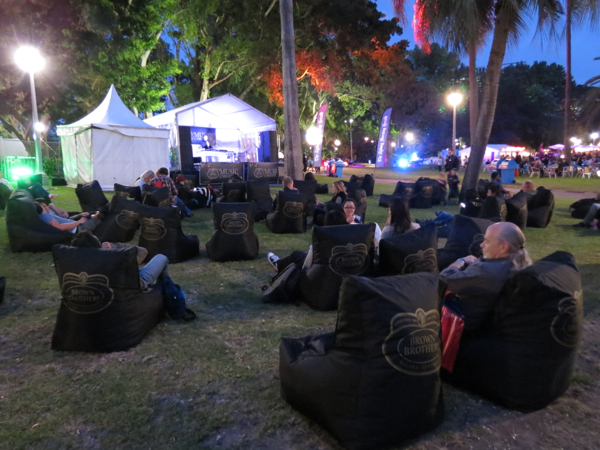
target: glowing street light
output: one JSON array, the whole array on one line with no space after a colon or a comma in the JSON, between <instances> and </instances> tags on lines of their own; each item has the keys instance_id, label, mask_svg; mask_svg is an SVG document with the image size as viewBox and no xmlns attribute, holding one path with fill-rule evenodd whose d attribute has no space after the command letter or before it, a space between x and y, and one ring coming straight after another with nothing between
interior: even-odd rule
<instances>
[{"instance_id":1,"label":"glowing street light","mask_svg":"<svg viewBox=\"0 0 600 450\"><path fill-rule=\"evenodd\" d=\"M341 145L341 141L339 139L335 139L334 141L334 145L337 147L339 147Z\"/></svg>"},{"instance_id":2,"label":"glowing street light","mask_svg":"<svg viewBox=\"0 0 600 450\"><path fill-rule=\"evenodd\" d=\"M463 95L457 92L448 95L447 100L449 104L453 107L453 126L452 145L452 149L454 153L456 149L456 107L461 103L463 99Z\"/></svg>"},{"instance_id":3,"label":"glowing street light","mask_svg":"<svg viewBox=\"0 0 600 450\"><path fill-rule=\"evenodd\" d=\"M350 128L349 132L350 138L350 144L351 156L350 161L353 161L353 152L352 133L352 127L354 120L355 119L351 118L343 121L346 123L349 123Z\"/></svg>"},{"instance_id":4,"label":"glowing street light","mask_svg":"<svg viewBox=\"0 0 600 450\"><path fill-rule=\"evenodd\" d=\"M311 127L307 129L305 137L306 137L306 141L309 145L313 146L319 144L322 140L323 137L320 132L318 128L314 126L311 126Z\"/></svg>"},{"instance_id":5,"label":"glowing street light","mask_svg":"<svg viewBox=\"0 0 600 450\"><path fill-rule=\"evenodd\" d=\"M407 132L405 135L406 140L410 143L412 143L415 138L414 133L410 132Z\"/></svg>"},{"instance_id":6,"label":"glowing street light","mask_svg":"<svg viewBox=\"0 0 600 450\"><path fill-rule=\"evenodd\" d=\"M30 82L32 101L32 106L34 133L35 148L36 156L36 171L43 174L43 170L40 141L40 130L36 126L39 122L38 118L37 103L35 87L34 74L44 68L45 62L38 49L28 46L18 48L14 55L15 62L20 69L30 74Z\"/></svg>"},{"instance_id":7,"label":"glowing street light","mask_svg":"<svg viewBox=\"0 0 600 450\"><path fill-rule=\"evenodd\" d=\"M368 142L369 141L369 137L365 136L364 139L365 142Z\"/></svg>"},{"instance_id":8,"label":"glowing street light","mask_svg":"<svg viewBox=\"0 0 600 450\"><path fill-rule=\"evenodd\" d=\"M590 134L590 136L592 140L592 145L594 145L595 140L598 139L598 138L600 135L598 132L594 132Z\"/></svg>"}]
</instances>

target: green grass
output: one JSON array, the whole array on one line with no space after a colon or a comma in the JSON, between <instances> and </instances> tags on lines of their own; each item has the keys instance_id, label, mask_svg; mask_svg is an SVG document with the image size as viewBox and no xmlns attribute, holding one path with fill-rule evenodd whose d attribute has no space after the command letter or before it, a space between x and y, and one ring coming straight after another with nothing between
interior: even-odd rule
<instances>
[{"instance_id":1,"label":"green grass","mask_svg":"<svg viewBox=\"0 0 600 450\"><path fill-rule=\"evenodd\" d=\"M315 334L333 330L337 314L316 312L304 306L265 305L260 302L261 288L275 274L265 258L268 250L283 255L295 249L307 249L311 239L311 232L301 235L274 235L261 223L255 226L261 245L260 257L250 262L215 263L208 260L203 246L212 233L211 210L197 210L194 217L183 222L184 232L198 234L201 244L201 256L169 268L173 279L182 286L199 318L188 325L164 320L135 348L127 352L104 354L53 352L49 347L60 299L59 288L50 253L10 253L4 219L5 212L0 212L0 275L7 276L7 290L4 304L0 305L0 449L137 448L187 449L192 448L340 448L328 434L292 409L279 397L278 346L281 337ZM598 231L575 229L566 207L573 201L559 198L551 225L545 229L526 229L527 246L535 260L557 250L567 250L575 255L583 277L585 312L588 317L596 317L600 309ZM461 422L460 407L480 408L481 400L447 387L448 423L424 439L445 440L447 435L457 442L478 432ZM378 206L378 195L393 191L393 185L377 183L374 197L368 199L367 219L384 225L388 210ZM55 203L68 210L80 209L73 189L62 187L53 192L61 194ZM412 211L414 218L432 218L436 209ZM587 385L588 376L581 368L574 381ZM422 441L416 441L409 448L424 448ZM444 208L453 214L459 211L456 206Z\"/></svg>"}]
</instances>

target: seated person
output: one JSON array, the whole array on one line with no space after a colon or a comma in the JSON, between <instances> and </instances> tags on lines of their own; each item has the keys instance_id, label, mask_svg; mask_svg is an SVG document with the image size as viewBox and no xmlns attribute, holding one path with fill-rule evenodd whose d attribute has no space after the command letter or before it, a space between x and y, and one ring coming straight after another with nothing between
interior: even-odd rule
<instances>
[{"instance_id":1,"label":"seated person","mask_svg":"<svg viewBox=\"0 0 600 450\"><path fill-rule=\"evenodd\" d=\"M449 170L447 177L448 191L447 203L448 205L451 198L456 198L458 203L460 196L459 190L460 180L456 172L456 169L453 168Z\"/></svg>"},{"instance_id":2,"label":"seated person","mask_svg":"<svg viewBox=\"0 0 600 450\"><path fill-rule=\"evenodd\" d=\"M151 170L147 170L135 181L134 186L138 186L143 193L144 189L144 185L151 185L152 181L155 177L155 173Z\"/></svg>"},{"instance_id":3,"label":"seated person","mask_svg":"<svg viewBox=\"0 0 600 450\"><path fill-rule=\"evenodd\" d=\"M582 221L578 223L573 225L574 227L589 228L591 227L598 214L600 210L600 194L597 194L596 199L597 203L593 203L585 217Z\"/></svg>"},{"instance_id":4,"label":"seated person","mask_svg":"<svg viewBox=\"0 0 600 450\"><path fill-rule=\"evenodd\" d=\"M346 187L342 181L337 181L332 184L332 191L334 195L330 201L332 203L339 204L343 204L347 197ZM322 203L318 203L315 208L315 211L313 217L313 222L317 224L322 224L323 217L325 214L325 207Z\"/></svg>"},{"instance_id":5,"label":"seated person","mask_svg":"<svg viewBox=\"0 0 600 450\"><path fill-rule=\"evenodd\" d=\"M420 225L411 221L408 203L408 201L402 198L394 198L389 207L387 221L381 233L381 239L385 239L392 236L415 230L420 228Z\"/></svg>"},{"instance_id":6,"label":"seated person","mask_svg":"<svg viewBox=\"0 0 600 450\"><path fill-rule=\"evenodd\" d=\"M44 203L50 211L50 213L62 218L69 218L73 220L77 220L81 217L89 217L91 213L84 212L86 213L80 213L70 216L67 211L59 207L53 203L47 198L38 198L33 201L40 203Z\"/></svg>"},{"instance_id":7,"label":"seated person","mask_svg":"<svg viewBox=\"0 0 600 450\"><path fill-rule=\"evenodd\" d=\"M171 206L176 206L182 208L184 211L184 217L192 217L193 215L190 210L183 202L178 196L177 188L173 180L169 176L169 170L163 167L157 170L156 175L152 180L152 184L158 188L167 186L169 189L169 198Z\"/></svg>"},{"instance_id":8,"label":"seated person","mask_svg":"<svg viewBox=\"0 0 600 450\"><path fill-rule=\"evenodd\" d=\"M96 242L100 240L88 230L79 232L74 236L71 242L71 246L78 247L96 247ZM136 247L137 251L137 261L138 265L142 264L148 253L146 248L124 243L119 243L101 242L101 248L106 249L115 249Z\"/></svg>"},{"instance_id":9,"label":"seated person","mask_svg":"<svg viewBox=\"0 0 600 450\"><path fill-rule=\"evenodd\" d=\"M147 290L150 285L155 283L159 279L166 277L169 277L168 268L168 258L161 254L156 254L143 268L139 270L140 289L143 291ZM80 233L72 240L71 245L75 247L101 248L105 248L98 238L90 233ZM139 260L139 252L138 254L138 262Z\"/></svg>"},{"instance_id":10,"label":"seated person","mask_svg":"<svg viewBox=\"0 0 600 450\"><path fill-rule=\"evenodd\" d=\"M13 192L13 188L11 184L4 178L3 172L4 171L0 170L0 184L1 184L5 185L8 189L11 194Z\"/></svg>"},{"instance_id":11,"label":"seated person","mask_svg":"<svg viewBox=\"0 0 600 450\"><path fill-rule=\"evenodd\" d=\"M506 199L510 199L513 195L508 191L503 188L499 173L495 171L491 173L491 183L493 183L489 186L497 185L501 188L499 189ZM489 197L489 192L488 195ZM496 195L498 194L493 194Z\"/></svg>"},{"instance_id":12,"label":"seated person","mask_svg":"<svg viewBox=\"0 0 600 450\"><path fill-rule=\"evenodd\" d=\"M501 185L496 183L491 183L488 188L487 196L489 197L496 196L500 197L504 197L503 193L503 189Z\"/></svg>"},{"instance_id":13,"label":"seated person","mask_svg":"<svg viewBox=\"0 0 600 450\"><path fill-rule=\"evenodd\" d=\"M73 233L80 231L88 230L92 231L101 223L100 212L96 212L88 217L82 217L77 220L73 220L68 218L64 218L57 216L51 212L50 208L43 202L42 203L36 202L36 208L41 220L58 229L65 231L69 231Z\"/></svg>"},{"instance_id":14,"label":"seated person","mask_svg":"<svg viewBox=\"0 0 600 450\"><path fill-rule=\"evenodd\" d=\"M348 197L343 204L343 209L347 223L352 224L361 224L361 218L353 213L356 209L356 204L354 200Z\"/></svg>"},{"instance_id":15,"label":"seated person","mask_svg":"<svg viewBox=\"0 0 600 450\"><path fill-rule=\"evenodd\" d=\"M304 251L294 251L286 257L280 258L272 252L268 252L268 262L279 272L285 269L290 263L302 264L302 268L308 268L312 265L313 255L312 244L309 248L308 252ZM346 225L347 223L344 213L338 210L333 210L328 212L325 218L325 226L340 225Z\"/></svg>"},{"instance_id":16,"label":"seated person","mask_svg":"<svg viewBox=\"0 0 600 450\"><path fill-rule=\"evenodd\" d=\"M299 191L294 186L292 177L286 176L285 176L282 181L283 187L283 191L286 192ZM277 204L278 196L277 194L274 200L273 199L273 204L272 209L275 210L277 209Z\"/></svg>"},{"instance_id":17,"label":"seated person","mask_svg":"<svg viewBox=\"0 0 600 450\"><path fill-rule=\"evenodd\" d=\"M464 316L465 324L464 333L473 332L485 325L489 318L512 271L522 269L532 264L529 254L524 248L525 238L522 232L515 224L508 222L499 222L488 227L483 241L480 245L483 251L483 257L478 259L471 255L458 259L439 274L448 282L448 289L452 294L446 295L445 302L448 306Z\"/></svg>"},{"instance_id":18,"label":"seated person","mask_svg":"<svg viewBox=\"0 0 600 450\"><path fill-rule=\"evenodd\" d=\"M522 185L522 187L521 191L526 193L527 195L531 197L535 195L537 191L533 182L534 181L529 180L525 180Z\"/></svg>"}]
</instances>

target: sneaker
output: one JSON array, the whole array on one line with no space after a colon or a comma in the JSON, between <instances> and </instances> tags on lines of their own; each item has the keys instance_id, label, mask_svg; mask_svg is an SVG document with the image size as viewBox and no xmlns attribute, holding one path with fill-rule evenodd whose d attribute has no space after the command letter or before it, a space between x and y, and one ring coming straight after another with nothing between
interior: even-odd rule
<instances>
[{"instance_id":1,"label":"sneaker","mask_svg":"<svg viewBox=\"0 0 600 450\"><path fill-rule=\"evenodd\" d=\"M588 225L583 222L579 222L579 223L573 225L573 227L585 228L589 228L589 225Z\"/></svg>"},{"instance_id":2,"label":"sneaker","mask_svg":"<svg viewBox=\"0 0 600 450\"><path fill-rule=\"evenodd\" d=\"M49 194L50 201L51 200L52 200L56 199L59 195L60 194Z\"/></svg>"},{"instance_id":3,"label":"sneaker","mask_svg":"<svg viewBox=\"0 0 600 450\"><path fill-rule=\"evenodd\" d=\"M269 252L267 256L269 262L277 271L277 262L280 258L278 256L271 252Z\"/></svg>"}]
</instances>

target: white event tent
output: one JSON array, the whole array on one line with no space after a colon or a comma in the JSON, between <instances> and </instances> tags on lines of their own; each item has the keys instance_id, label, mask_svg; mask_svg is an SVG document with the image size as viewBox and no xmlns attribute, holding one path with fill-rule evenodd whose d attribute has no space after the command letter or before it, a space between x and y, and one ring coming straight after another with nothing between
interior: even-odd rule
<instances>
[{"instance_id":1,"label":"white event tent","mask_svg":"<svg viewBox=\"0 0 600 450\"><path fill-rule=\"evenodd\" d=\"M0 137L0 157L8 156L12 156L27 157L28 153L24 145L20 140L11 138L4 138Z\"/></svg>"},{"instance_id":2,"label":"white event tent","mask_svg":"<svg viewBox=\"0 0 600 450\"><path fill-rule=\"evenodd\" d=\"M501 154L519 153L525 150L524 147L515 147L505 144L487 144L484 156L484 162L488 160L492 161L495 159L499 158ZM458 155L461 161L464 161L464 159L470 157L471 147L467 147L458 151Z\"/></svg>"},{"instance_id":3,"label":"white event tent","mask_svg":"<svg viewBox=\"0 0 600 450\"><path fill-rule=\"evenodd\" d=\"M106 97L96 109L83 118L71 124L57 127L57 133L60 137L63 154L63 169L68 185L73 187L80 183L86 183L97 179L103 190L112 190L115 183L130 185L147 169L155 170L161 167L169 167L168 131L155 128L134 115L125 105L118 95L115 87L111 85Z\"/></svg>"},{"instance_id":4,"label":"white event tent","mask_svg":"<svg viewBox=\"0 0 600 450\"><path fill-rule=\"evenodd\" d=\"M235 160L257 161L257 148L260 142L259 132L276 130L276 123L273 119L231 94L227 94L199 102L191 103L144 120L148 124L163 129L170 130L169 145L171 152L178 155L181 162L179 127L200 127L204 129L214 129L214 148L235 155Z\"/></svg>"}]
</instances>

